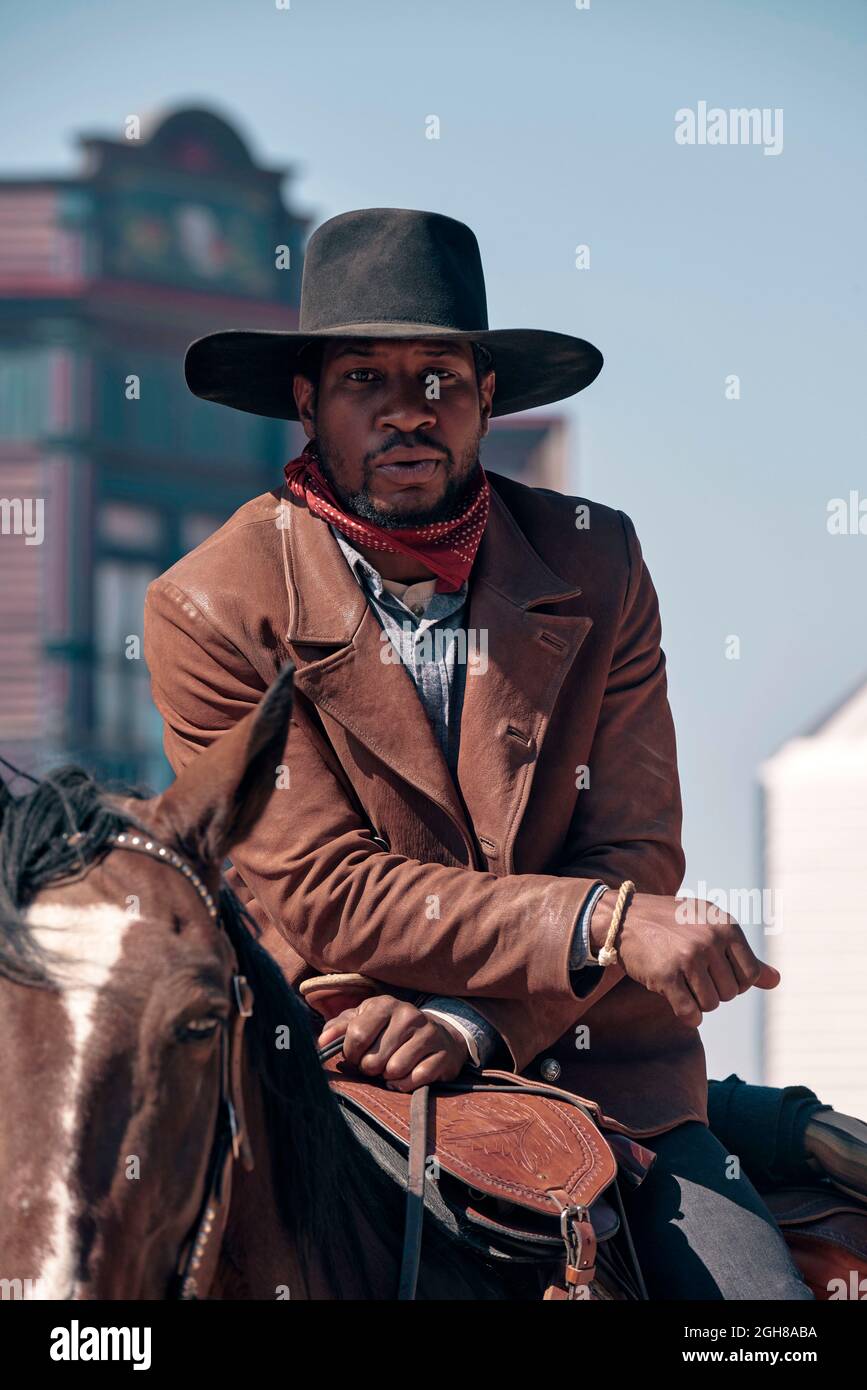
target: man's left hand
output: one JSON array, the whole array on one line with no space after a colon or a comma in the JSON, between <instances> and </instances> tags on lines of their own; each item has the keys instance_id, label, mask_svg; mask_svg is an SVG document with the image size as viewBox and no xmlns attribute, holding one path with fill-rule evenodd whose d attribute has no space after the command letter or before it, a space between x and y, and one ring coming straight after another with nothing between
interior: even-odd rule
<instances>
[{"instance_id":1,"label":"man's left hand","mask_svg":"<svg viewBox=\"0 0 867 1390\"><path fill-rule=\"evenodd\" d=\"M317 1045L321 1048L343 1036L343 1053L346 1060L368 1076L381 1076L394 1090L410 1092L426 1084L455 1079L469 1060L467 1042L461 1033L441 1020L430 1017L411 1004L388 995L374 995L327 1021L319 1036Z\"/></svg>"}]
</instances>

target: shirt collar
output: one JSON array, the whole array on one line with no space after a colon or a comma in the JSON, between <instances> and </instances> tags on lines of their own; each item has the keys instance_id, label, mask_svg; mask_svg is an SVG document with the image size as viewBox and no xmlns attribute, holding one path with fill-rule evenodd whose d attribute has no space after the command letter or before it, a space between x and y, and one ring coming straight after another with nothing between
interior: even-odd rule
<instances>
[{"instance_id":1,"label":"shirt collar","mask_svg":"<svg viewBox=\"0 0 867 1390\"><path fill-rule=\"evenodd\" d=\"M390 594L384 587L382 576L370 562L348 542L348 540L329 522L329 527L361 587L365 588L365 580L376 600L384 598L399 601L395 595ZM451 595L442 595L434 594L433 598L447 598L452 601L455 607L464 602L467 594L468 584L465 580L460 589Z\"/></svg>"},{"instance_id":2,"label":"shirt collar","mask_svg":"<svg viewBox=\"0 0 867 1390\"><path fill-rule=\"evenodd\" d=\"M355 576L362 588L366 579L375 597L379 598L385 592L382 577L372 564L357 550L346 539L330 522L329 527Z\"/></svg>"}]
</instances>

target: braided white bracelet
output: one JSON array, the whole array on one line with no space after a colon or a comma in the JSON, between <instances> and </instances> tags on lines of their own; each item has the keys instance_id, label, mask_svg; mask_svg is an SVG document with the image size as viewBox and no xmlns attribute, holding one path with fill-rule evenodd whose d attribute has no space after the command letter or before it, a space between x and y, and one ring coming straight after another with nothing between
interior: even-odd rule
<instances>
[{"instance_id":1,"label":"braided white bracelet","mask_svg":"<svg viewBox=\"0 0 867 1390\"><path fill-rule=\"evenodd\" d=\"M588 961L594 964L605 966L616 964L619 959L618 953L614 943L625 913L626 907L635 891L635 885L633 881L627 880L621 884L604 945L599 950L598 957L594 958L592 954L588 955Z\"/></svg>"}]
</instances>

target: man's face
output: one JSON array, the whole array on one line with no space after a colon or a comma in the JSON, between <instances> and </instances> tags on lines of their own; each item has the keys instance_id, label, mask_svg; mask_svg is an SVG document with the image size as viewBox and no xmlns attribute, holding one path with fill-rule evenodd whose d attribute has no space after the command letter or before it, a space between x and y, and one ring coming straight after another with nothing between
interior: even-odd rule
<instances>
[{"instance_id":1,"label":"man's face","mask_svg":"<svg viewBox=\"0 0 867 1390\"><path fill-rule=\"evenodd\" d=\"M477 383L471 344L438 340L370 340L328 339L323 353L318 393L309 380L297 374L292 387L307 437L317 437L323 472L343 506L354 514L386 527L403 527L447 519L459 509L472 485L481 437L487 433L495 377L491 370Z\"/></svg>"}]
</instances>

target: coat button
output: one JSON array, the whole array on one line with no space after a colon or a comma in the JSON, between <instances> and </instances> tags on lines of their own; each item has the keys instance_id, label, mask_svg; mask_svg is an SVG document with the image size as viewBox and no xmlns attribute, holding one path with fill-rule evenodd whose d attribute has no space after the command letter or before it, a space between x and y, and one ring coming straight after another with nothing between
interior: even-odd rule
<instances>
[{"instance_id":1,"label":"coat button","mask_svg":"<svg viewBox=\"0 0 867 1390\"><path fill-rule=\"evenodd\" d=\"M540 1070L543 1080L550 1083L554 1083L560 1078L562 1069L560 1064L553 1058L547 1058L540 1064Z\"/></svg>"}]
</instances>

